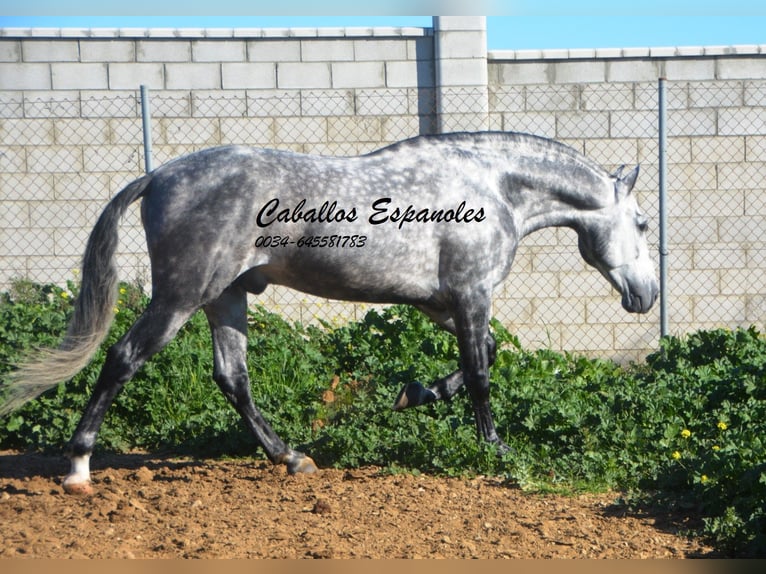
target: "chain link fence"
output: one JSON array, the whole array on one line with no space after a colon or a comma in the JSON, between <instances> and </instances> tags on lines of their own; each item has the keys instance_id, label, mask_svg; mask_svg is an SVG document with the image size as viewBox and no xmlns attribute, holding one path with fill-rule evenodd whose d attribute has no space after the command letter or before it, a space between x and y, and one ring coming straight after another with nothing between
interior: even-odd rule
<instances>
[{"instance_id":1,"label":"chain link fence","mask_svg":"<svg viewBox=\"0 0 766 574\"><path fill-rule=\"evenodd\" d=\"M766 253L763 232L766 227L766 81L675 83L668 84L668 200L669 251L668 302L671 333L718 326L763 325L766 318ZM61 284L75 277L86 238L108 198L143 172L144 154L139 90L93 95L83 92L0 98L0 288L7 289L14 277ZM434 89L295 91L157 92L150 94L154 167L185 153L216 145L235 143L330 155L355 155L419 134L436 133L438 127ZM529 347L544 346L620 358L636 358L655 347L660 331L657 309L644 316L628 316L619 305L619 297L599 274L584 264L577 250L575 233L567 229L544 229L526 238L519 250L511 276L498 290L493 313ZM477 111L474 92L466 91L466 117L472 121L485 113L491 129L531 132L566 142L611 170L622 164L641 164L637 190L642 207L654 223L658 221L658 135L657 84L650 83L489 86L488 105ZM368 307L321 300L285 289L271 288L258 301L298 321L358 319ZM120 265L123 278L149 284L149 268L137 204L121 227ZM659 227L655 223L650 230L650 248L657 253Z\"/></svg>"}]
</instances>

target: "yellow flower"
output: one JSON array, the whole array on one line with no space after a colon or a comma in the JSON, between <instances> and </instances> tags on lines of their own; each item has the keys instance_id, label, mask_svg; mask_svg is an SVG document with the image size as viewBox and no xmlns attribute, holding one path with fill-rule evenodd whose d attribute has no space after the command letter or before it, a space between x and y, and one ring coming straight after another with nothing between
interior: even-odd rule
<instances>
[{"instance_id":1,"label":"yellow flower","mask_svg":"<svg viewBox=\"0 0 766 574\"><path fill-rule=\"evenodd\" d=\"M675 460L679 460L681 457L681 453L678 451L674 451L671 456Z\"/></svg>"},{"instance_id":2,"label":"yellow flower","mask_svg":"<svg viewBox=\"0 0 766 574\"><path fill-rule=\"evenodd\" d=\"M721 421L717 423L717 428L722 431L726 430L728 427L727 423Z\"/></svg>"},{"instance_id":3,"label":"yellow flower","mask_svg":"<svg viewBox=\"0 0 766 574\"><path fill-rule=\"evenodd\" d=\"M707 475L703 474L700 478L701 483L704 483L708 481L708 479Z\"/></svg>"},{"instance_id":4,"label":"yellow flower","mask_svg":"<svg viewBox=\"0 0 766 574\"><path fill-rule=\"evenodd\" d=\"M113 310L115 314L118 314L120 311L118 307L114 307Z\"/></svg>"},{"instance_id":5,"label":"yellow flower","mask_svg":"<svg viewBox=\"0 0 766 574\"><path fill-rule=\"evenodd\" d=\"M691 431L687 429L683 429L681 432L681 436L684 438L689 438L691 435Z\"/></svg>"},{"instance_id":6,"label":"yellow flower","mask_svg":"<svg viewBox=\"0 0 766 574\"><path fill-rule=\"evenodd\" d=\"M65 300L69 298L69 293L65 292L67 291L62 291L60 297L61 295L61 298L65 299Z\"/></svg>"},{"instance_id":7,"label":"yellow flower","mask_svg":"<svg viewBox=\"0 0 766 574\"><path fill-rule=\"evenodd\" d=\"M717 451L720 450L720 446L716 445L715 444L712 448L713 451Z\"/></svg>"},{"instance_id":8,"label":"yellow flower","mask_svg":"<svg viewBox=\"0 0 766 574\"><path fill-rule=\"evenodd\" d=\"M119 293L124 295L125 294L127 293L127 289L123 287L122 286L119 290Z\"/></svg>"}]
</instances>

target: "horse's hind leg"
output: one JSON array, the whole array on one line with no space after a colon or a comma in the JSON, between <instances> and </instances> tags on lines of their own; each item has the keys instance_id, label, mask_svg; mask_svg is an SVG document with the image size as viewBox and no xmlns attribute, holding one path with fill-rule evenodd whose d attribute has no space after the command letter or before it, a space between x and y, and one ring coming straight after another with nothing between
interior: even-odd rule
<instances>
[{"instance_id":1,"label":"horse's hind leg","mask_svg":"<svg viewBox=\"0 0 766 574\"><path fill-rule=\"evenodd\" d=\"M460 369L435 381L427 389L420 382L414 381L402 388L395 402L393 409L397 410L424 405L440 400L449 400L463 387L464 383L463 369ZM452 334L456 333L453 319L445 314L421 308L434 321ZM486 343L489 364L490 368L496 359L496 342L492 334L487 331Z\"/></svg>"},{"instance_id":2,"label":"horse's hind leg","mask_svg":"<svg viewBox=\"0 0 766 574\"><path fill-rule=\"evenodd\" d=\"M89 459L94 447L97 435L106 413L114 398L146 360L165 346L174 336L191 314L191 311L182 311L153 301L125 335L109 349L98 379L82 417L66 449L71 462L71 470L62 483L67 493L86 494L91 493L89 466Z\"/></svg>"},{"instance_id":3,"label":"horse's hind leg","mask_svg":"<svg viewBox=\"0 0 766 574\"><path fill-rule=\"evenodd\" d=\"M282 463L286 465L289 473L310 473L316 471L316 467L312 459L299 452L290 449L272 429L255 406L252 400L246 360L247 336L246 305L246 292L238 286L231 286L217 299L204 307L211 329L214 347L214 379L224 394L241 416L248 427L273 463Z\"/></svg>"}]
</instances>

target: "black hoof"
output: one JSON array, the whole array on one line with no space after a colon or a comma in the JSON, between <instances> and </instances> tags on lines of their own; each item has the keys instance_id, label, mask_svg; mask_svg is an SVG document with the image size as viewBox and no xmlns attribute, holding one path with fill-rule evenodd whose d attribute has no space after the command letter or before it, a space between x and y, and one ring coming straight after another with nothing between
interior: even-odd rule
<instances>
[{"instance_id":1,"label":"black hoof","mask_svg":"<svg viewBox=\"0 0 766 574\"><path fill-rule=\"evenodd\" d=\"M406 385L400 392L393 406L394 411L402 410L406 408L418 406L436 401L436 395L431 391L422 386L420 382L413 382Z\"/></svg>"}]
</instances>

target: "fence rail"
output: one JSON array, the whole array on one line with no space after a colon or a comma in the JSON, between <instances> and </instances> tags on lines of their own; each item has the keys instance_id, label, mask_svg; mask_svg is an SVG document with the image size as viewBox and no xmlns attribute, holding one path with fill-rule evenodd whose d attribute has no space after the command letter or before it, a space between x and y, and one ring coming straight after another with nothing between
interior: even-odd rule
<instances>
[{"instance_id":1,"label":"fence rail","mask_svg":"<svg viewBox=\"0 0 766 574\"><path fill-rule=\"evenodd\" d=\"M189 92L119 92L97 97L84 93L0 98L0 289L8 289L14 277L61 284L75 277L86 236L109 197L152 164L156 166L182 154L215 145L237 143L332 155L360 154L438 128L433 89ZM671 334L715 326L764 325L766 318L766 81L668 82L662 91L656 83L489 86L489 128L530 132L562 140L611 169L623 163L641 163L638 189L642 206L654 223L659 221L661 203L667 210L667 242L660 250L660 226L653 225L650 236L652 251L666 254L663 279L666 327ZM586 266L578 254L575 234L567 229L545 229L530 236L520 247L512 274L497 292L494 313L529 346L546 346L620 358L635 358L654 348L663 328L659 309L640 317L626 315L619 306L619 298L596 272ZM321 300L277 287L259 301L303 322L358 318L367 307ZM137 205L121 228L120 264L124 279L148 282L149 269ZM464 95L466 114L476 111L478 95L467 89ZM666 138L661 138L659 97L664 90ZM664 171L668 197L660 202L660 179Z\"/></svg>"}]
</instances>

